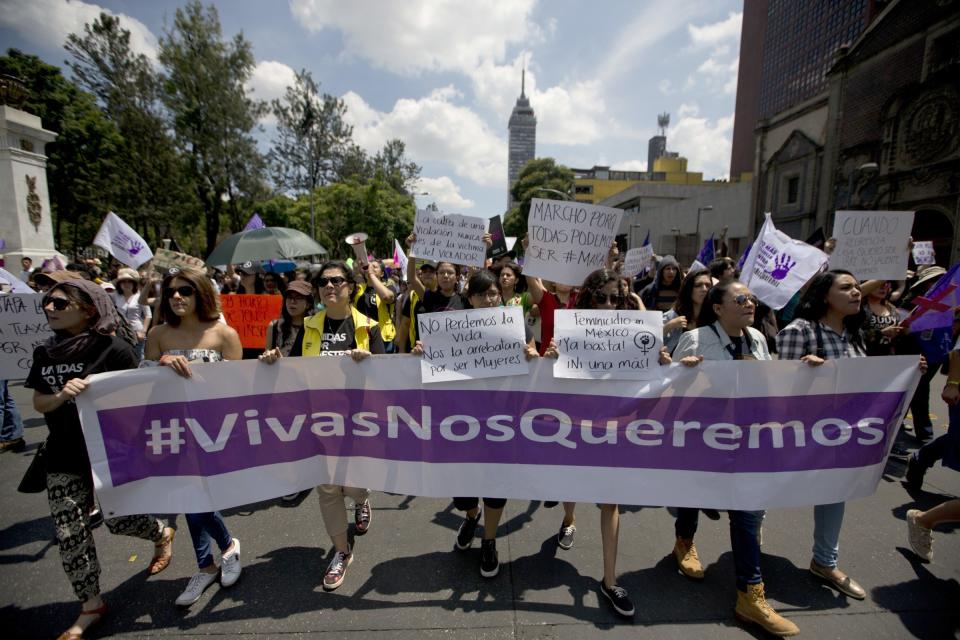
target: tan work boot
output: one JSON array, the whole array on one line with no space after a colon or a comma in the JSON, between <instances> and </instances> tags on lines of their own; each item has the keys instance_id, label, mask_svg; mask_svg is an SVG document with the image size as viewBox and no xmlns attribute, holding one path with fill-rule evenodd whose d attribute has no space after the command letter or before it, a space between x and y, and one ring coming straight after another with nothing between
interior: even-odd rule
<instances>
[{"instance_id":1,"label":"tan work boot","mask_svg":"<svg viewBox=\"0 0 960 640\"><path fill-rule=\"evenodd\" d=\"M686 576L692 579L701 580L704 578L704 571L692 539L686 539L677 537L673 552L678 563L680 571Z\"/></svg>"},{"instance_id":2,"label":"tan work boot","mask_svg":"<svg viewBox=\"0 0 960 640\"><path fill-rule=\"evenodd\" d=\"M762 627L769 633L783 637L794 636L800 633L799 628L793 623L775 612L765 599L763 583L747 585L748 591L738 591L735 613L736 617L742 621L754 623Z\"/></svg>"}]
</instances>

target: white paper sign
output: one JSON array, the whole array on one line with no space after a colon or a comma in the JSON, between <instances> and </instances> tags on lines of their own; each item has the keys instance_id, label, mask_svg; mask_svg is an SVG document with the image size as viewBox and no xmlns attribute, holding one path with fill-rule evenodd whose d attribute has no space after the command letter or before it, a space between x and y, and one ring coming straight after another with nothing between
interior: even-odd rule
<instances>
[{"instance_id":1,"label":"white paper sign","mask_svg":"<svg viewBox=\"0 0 960 640\"><path fill-rule=\"evenodd\" d=\"M0 281L5 282L10 288L10 293L36 293L29 285L18 278L11 273L0 267Z\"/></svg>"},{"instance_id":2,"label":"white paper sign","mask_svg":"<svg viewBox=\"0 0 960 640\"><path fill-rule=\"evenodd\" d=\"M861 281L871 279L900 280L905 277L909 259L908 243L914 217L913 211L837 211L833 233L837 245L829 259L830 269L844 269L850 271Z\"/></svg>"},{"instance_id":3,"label":"white paper sign","mask_svg":"<svg viewBox=\"0 0 960 640\"><path fill-rule=\"evenodd\" d=\"M40 294L10 294L0 296L0 379L11 380L18 380L26 378L32 365L32 359L34 348L53 336L43 312Z\"/></svg>"},{"instance_id":4,"label":"white paper sign","mask_svg":"<svg viewBox=\"0 0 960 640\"><path fill-rule=\"evenodd\" d=\"M624 210L570 201L547 200L535 198L531 202L528 224L529 246L525 254L524 275L538 277L554 282L578 287L591 272L604 266L610 248L616 236Z\"/></svg>"},{"instance_id":5,"label":"white paper sign","mask_svg":"<svg viewBox=\"0 0 960 640\"><path fill-rule=\"evenodd\" d=\"M113 212L109 212L105 218L92 244L102 247L121 263L130 267L137 268L153 258L153 254L144 240L135 231Z\"/></svg>"},{"instance_id":6,"label":"white paper sign","mask_svg":"<svg viewBox=\"0 0 960 640\"><path fill-rule=\"evenodd\" d=\"M459 265L483 267L486 259L486 246L483 241L483 235L487 233L488 220L484 218L454 214L444 214L426 210L417 210L413 231L417 238L411 249L411 255L419 258L436 261L448 261Z\"/></svg>"},{"instance_id":7,"label":"white paper sign","mask_svg":"<svg viewBox=\"0 0 960 640\"><path fill-rule=\"evenodd\" d=\"M624 259L623 276L634 277L640 273L653 257L653 249L652 245L645 245L638 248L633 248L628 250Z\"/></svg>"},{"instance_id":8,"label":"white paper sign","mask_svg":"<svg viewBox=\"0 0 960 640\"><path fill-rule=\"evenodd\" d=\"M521 307L513 306L422 314L417 316L419 331L424 350L421 366L422 383L426 383L527 374L529 370L524 351L526 345L525 334L525 324Z\"/></svg>"},{"instance_id":9,"label":"white paper sign","mask_svg":"<svg viewBox=\"0 0 960 640\"><path fill-rule=\"evenodd\" d=\"M780 309L827 263L828 255L816 248L798 240L793 239L775 228L770 213L766 213L765 221L744 262L739 279L764 303L774 309Z\"/></svg>"},{"instance_id":10,"label":"white paper sign","mask_svg":"<svg viewBox=\"0 0 960 640\"><path fill-rule=\"evenodd\" d=\"M558 378L646 380L661 377L659 369L659 354L662 343L662 313L654 311L608 310L557 310L555 314L554 340L560 355L554 366L554 376Z\"/></svg>"},{"instance_id":11,"label":"white paper sign","mask_svg":"<svg viewBox=\"0 0 960 640\"><path fill-rule=\"evenodd\" d=\"M919 266L922 265L935 265L935 253L932 241L916 241L914 243L912 252L915 264Z\"/></svg>"}]
</instances>

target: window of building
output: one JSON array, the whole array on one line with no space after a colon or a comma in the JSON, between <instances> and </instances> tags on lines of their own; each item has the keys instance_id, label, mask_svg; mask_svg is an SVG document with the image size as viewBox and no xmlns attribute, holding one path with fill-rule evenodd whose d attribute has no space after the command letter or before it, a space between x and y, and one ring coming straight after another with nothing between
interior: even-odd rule
<instances>
[{"instance_id":1,"label":"window of building","mask_svg":"<svg viewBox=\"0 0 960 640\"><path fill-rule=\"evenodd\" d=\"M792 176L787 179L786 200L786 204L797 204L799 199L799 176Z\"/></svg>"},{"instance_id":2,"label":"window of building","mask_svg":"<svg viewBox=\"0 0 960 640\"><path fill-rule=\"evenodd\" d=\"M593 185L575 185L575 194L593 194Z\"/></svg>"}]
</instances>

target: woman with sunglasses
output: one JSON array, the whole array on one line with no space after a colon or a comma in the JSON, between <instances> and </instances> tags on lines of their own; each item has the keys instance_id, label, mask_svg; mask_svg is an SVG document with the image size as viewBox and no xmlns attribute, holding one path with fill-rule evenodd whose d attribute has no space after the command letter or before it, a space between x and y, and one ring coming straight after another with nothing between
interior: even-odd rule
<instances>
[{"instance_id":1,"label":"woman with sunglasses","mask_svg":"<svg viewBox=\"0 0 960 640\"><path fill-rule=\"evenodd\" d=\"M697 321L698 328L682 335L672 357L687 366L695 366L704 360L771 360L765 339L761 333L752 327L758 302L745 285L735 280L728 280L710 288ZM795 624L777 614L765 599L763 579L760 568L760 548L759 535L764 515L764 511L747 511L729 510L730 534L736 576L737 598L735 614L738 619L758 624L772 634L783 636L797 635L800 631ZM677 523L677 547L692 550L697 526L698 509L681 510Z\"/></svg>"},{"instance_id":2,"label":"woman with sunglasses","mask_svg":"<svg viewBox=\"0 0 960 640\"><path fill-rule=\"evenodd\" d=\"M96 284L78 278L54 283L43 299L43 309L54 336L34 351L33 362L25 386L34 390L33 407L44 416L50 431L45 448L47 493L63 567L82 606L81 613L75 623L59 638L76 639L106 614L107 606L100 594L100 567L88 515L93 501L92 473L74 399L86 389L88 376L96 373L136 368L138 359L133 347L122 339L112 335L119 319L113 303L106 292ZM111 533L142 538L155 544L155 553L148 570L152 575L168 567L172 554L173 531L154 516L135 515L104 520Z\"/></svg>"},{"instance_id":3,"label":"woman with sunglasses","mask_svg":"<svg viewBox=\"0 0 960 640\"><path fill-rule=\"evenodd\" d=\"M304 320L302 357L331 356L348 356L358 363L373 354L385 354L385 349L378 325L354 306L358 284L348 266L343 261L327 261L322 266L312 282L325 308ZM364 535L369 529L372 513L368 489L325 484L317 487L322 519L334 546L334 553L323 578L323 588L328 591L336 590L344 581L347 568L353 561L354 551L349 543L348 526L344 505L344 497L353 499L355 535ZM261 362L272 365L280 356L274 351L262 355Z\"/></svg>"},{"instance_id":4,"label":"woman with sunglasses","mask_svg":"<svg viewBox=\"0 0 960 640\"><path fill-rule=\"evenodd\" d=\"M264 355L272 354L277 357L296 357L302 355L303 333L304 319L314 312L315 306L312 286L307 282L300 280L293 280L286 288L280 317L270 322L266 332L266 342Z\"/></svg>"},{"instance_id":5,"label":"woman with sunglasses","mask_svg":"<svg viewBox=\"0 0 960 640\"><path fill-rule=\"evenodd\" d=\"M242 359L242 349L237 331L220 321L220 312L217 294L210 280L199 270L172 268L162 282L158 316L161 324L150 331L146 346L146 364L153 363L168 367L183 378L192 378L190 362L213 362ZM241 570L239 541L231 536L223 519L219 512L189 514L185 516L194 546L199 571L189 580L185 589L176 600L177 606L189 606L199 600L206 588L219 578L223 587L232 586L239 578ZM211 548L211 538L216 542L221 552L220 565L218 570Z\"/></svg>"}]
</instances>

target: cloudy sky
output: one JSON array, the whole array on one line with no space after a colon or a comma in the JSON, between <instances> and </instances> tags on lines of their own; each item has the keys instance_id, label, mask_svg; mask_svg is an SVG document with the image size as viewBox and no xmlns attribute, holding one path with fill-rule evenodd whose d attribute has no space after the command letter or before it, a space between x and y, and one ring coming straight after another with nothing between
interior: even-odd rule
<instances>
[{"instance_id":1,"label":"cloudy sky","mask_svg":"<svg viewBox=\"0 0 960 640\"><path fill-rule=\"evenodd\" d=\"M241 31L252 44L258 66L248 88L262 100L279 97L297 69L309 69L324 91L344 98L356 142L372 153L393 136L405 140L411 158L423 166L420 205L435 201L446 211L488 216L503 212L507 187L507 119L519 93L521 69L526 62L527 94L538 118L537 157L553 157L567 166L586 168L599 164L622 169L645 170L647 139L655 133L657 113L671 113L667 147L689 158L690 170L703 171L707 178L726 177L729 170L742 4L733 0L603 0L599 2L544 0L291 0L285 4L278 1L229 0L216 3L226 37ZM155 60L159 39L182 2L170 0L136 1L1 0L0 44L33 53L53 64L63 65L65 34L79 31L102 11L120 16L136 48ZM266 149L272 133L269 121L260 135Z\"/></svg>"}]
</instances>

